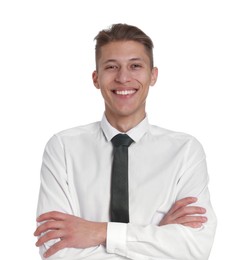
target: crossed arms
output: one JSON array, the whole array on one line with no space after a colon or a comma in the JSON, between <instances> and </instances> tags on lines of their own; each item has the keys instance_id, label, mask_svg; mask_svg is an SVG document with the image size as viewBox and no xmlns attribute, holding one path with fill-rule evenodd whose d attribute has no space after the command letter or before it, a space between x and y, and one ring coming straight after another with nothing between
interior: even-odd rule
<instances>
[{"instance_id":1,"label":"crossed arms","mask_svg":"<svg viewBox=\"0 0 249 260\"><path fill-rule=\"evenodd\" d=\"M61 240L52 246L44 253L44 257L48 257L65 248L85 248L97 246L101 244L103 245L106 243L107 231L107 222L98 222L88 221L78 217L60 212L52 211L41 215L37 218L37 222L45 222L37 228L34 234L36 236L40 236L35 246L40 246L52 239L59 239ZM158 225L161 226L171 224L179 224L193 228L199 228L207 221L207 217L194 214L203 214L207 212L204 208L196 206L188 206L197 201L197 198L191 197L187 197L176 202Z\"/></svg>"},{"instance_id":2,"label":"crossed arms","mask_svg":"<svg viewBox=\"0 0 249 260\"><path fill-rule=\"evenodd\" d=\"M63 160L63 154L57 142L53 139L53 146L46 150L43 163L43 170L41 190L40 195L42 199L39 204L38 211L39 217L36 219L39 224L34 234L39 237L36 245L41 248L42 258L51 257L50 259L76 260L86 258L93 259L90 252L98 250L105 256L101 259L108 259L108 254L114 254L133 259L164 259L207 260L209 255L213 241L216 225L216 220L210 203L209 194L207 187L208 179L205 173L205 162L202 158L182 176L178 184L179 193L176 201L169 210L162 210L160 218L150 224L143 225L131 223L127 224L121 223L113 223L90 221L86 218L82 217L77 208L75 200L71 198L71 192L68 188L67 172L63 173L65 166ZM198 180L196 174L200 172L204 172L204 174L198 174ZM73 256L77 253L77 257Z\"/></svg>"}]
</instances>

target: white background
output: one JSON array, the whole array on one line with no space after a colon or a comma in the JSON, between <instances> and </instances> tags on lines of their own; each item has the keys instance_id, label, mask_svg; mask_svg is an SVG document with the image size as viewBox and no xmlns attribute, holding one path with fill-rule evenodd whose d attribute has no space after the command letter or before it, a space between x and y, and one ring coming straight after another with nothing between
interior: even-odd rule
<instances>
[{"instance_id":1,"label":"white background","mask_svg":"<svg viewBox=\"0 0 249 260\"><path fill-rule=\"evenodd\" d=\"M92 122L100 119L104 110L100 93L93 86L90 75L94 69L94 38L98 31L116 22L123 22L136 25L146 32L153 39L155 47L155 63L159 69L159 78L156 86L151 89L147 110L151 123L170 129L189 133L198 138L203 145L206 152L209 169L211 198L218 218L218 229L210 260L246 259L248 255L248 210L249 188L248 179L249 171L248 106L249 70L249 14L248 1L159 1L133 0L113 1L109 0L73 1L54 0L46 1L15 1L0 1L0 132L1 174L0 193L1 255L9 259L40 259L33 234L35 227L36 206L39 186L39 174L43 150L46 143L53 134L63 129Z\"/></svg>"}]
</instances>

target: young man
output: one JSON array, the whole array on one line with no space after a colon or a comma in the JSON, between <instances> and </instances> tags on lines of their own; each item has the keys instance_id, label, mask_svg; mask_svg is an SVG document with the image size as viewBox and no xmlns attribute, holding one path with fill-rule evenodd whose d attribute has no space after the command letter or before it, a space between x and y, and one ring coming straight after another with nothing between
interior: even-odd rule
<instances>
[{"instance_id":1,"label":"young man","mask_svg":"<svg viewBox=\"0 0 249 260\"><path fill-rule=\"evenodd\" d=\"M158 70L153 64L153 44L150 38L138 28L124 24L115 24L110 29L101 31L96 37L96 69L93 73L93 84L101 91L105 104L105 112L101 121L88 125L64 131L53 136L45 148L41 173L41 185L38 206L38 226L34 234L39 237L36 245L39 246L42 258L71 260L90 259L191 259L208 259L213 242L216 225L216 219L210 203L208 188L208 176L206 168L205 155L201 145L194 137L181 133L169 131L149 124L145 108L149 88L157 82ZM122 190L121 197L128 192L128 199L120 215L121 219L126 215L124 220L116 220L112 216L115 198L112 163L116 147L112 145L113 138L119 133L128 135L132 139L128 149L128 166L122 166L121 172L128 167L128 181L126 188L122 186L127 180L123 179L118 184L117 191ZM121 200L117 202L117 207L124 204ZM119 159L124 161L122 155Z\"/></svg>"}]
</instances>

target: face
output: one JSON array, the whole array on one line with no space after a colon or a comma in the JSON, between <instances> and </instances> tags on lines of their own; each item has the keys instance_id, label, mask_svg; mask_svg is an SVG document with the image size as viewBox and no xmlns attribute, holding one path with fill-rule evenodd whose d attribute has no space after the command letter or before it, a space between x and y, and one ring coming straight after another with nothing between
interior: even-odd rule
<instances>
[{"instance_id":1,"label":"face","mask_svg":"<svg viewBox=\"0 0 249 260\"><path fill-rule=\"evenodd\" d=\"M145 104L149 89L149 87L155 84L157 77L157 68L151 69L149 57L147 54L143 45L134 41L119 41L117 42L112 42L101 47L101 54L97 64L98 70L93 72L93 81L96 88L100 89L105 102L105 112L108 120L118 120L125 117L131 120L142 120L145 115Z\"/></svg>"}]
</instances>

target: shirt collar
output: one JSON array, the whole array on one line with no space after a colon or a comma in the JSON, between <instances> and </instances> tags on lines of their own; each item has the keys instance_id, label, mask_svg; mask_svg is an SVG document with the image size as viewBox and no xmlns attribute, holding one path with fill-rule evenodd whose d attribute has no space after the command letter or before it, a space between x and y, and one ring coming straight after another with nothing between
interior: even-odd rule
<instances>
[{"instance_id":1,"label":"shirt collar","mask_svg":"<svg viewBox=\"0 0 249 260\"><path fill-rule=\"evenodd\" d=\"M149 124L147 114L146 117L137 125L133 128L129 130L129 131L125 133L130 136L134 141L134 142L138 142L147 131L148 133L149 128ZM106 114L104 114L101 121L101 127L108 141L112 141L110 140L116 135L120 133L122 133L111 125L108 121L105 115Z\"/></svg>"}]
</instances>

